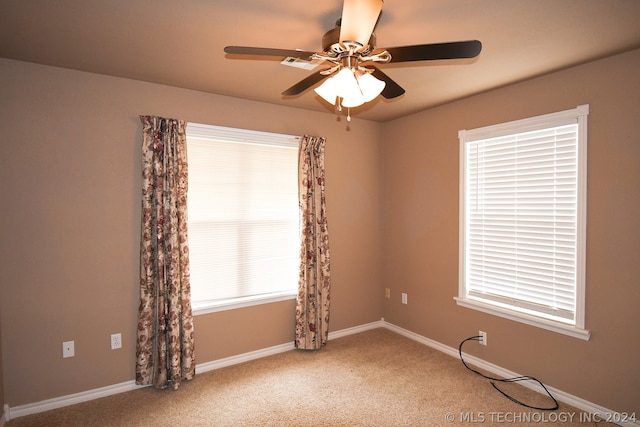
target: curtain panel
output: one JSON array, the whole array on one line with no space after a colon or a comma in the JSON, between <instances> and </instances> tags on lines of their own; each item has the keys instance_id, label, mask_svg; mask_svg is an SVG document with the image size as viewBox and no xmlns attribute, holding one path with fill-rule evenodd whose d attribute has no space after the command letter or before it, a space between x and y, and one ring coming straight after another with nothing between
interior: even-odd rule
<instances>
[{"instance_id":1,"label":"curtain panel","mask_svg":"<svg viewBox=\"0 0 640 427\"><path fill-rule=\"evenodd\" d=\"M140 296L136 356L136 384L151 385L157 388L178 388L182 380L192 379L195 374L194 332L190 297L189 264L187 230L187 180L186 125L185 121L149 116L140 116L143 126L142 167L142 221L140 263Z\"/></svg>"},{"instance_id":2,"label":"curtain panel","mask_svg":"<svg viewBox=\"0 0 640 427\"><path fill-rule=\"evenodd\" d=\"M306 136L302 138L299 154L299 199L301 222L301 261L296 309L295 347L304 350L317 350L327 343L329 327L330 291L331 286L330 273L330 260L328 227L326 214L324 156L325 138Z\"/></svg>"}]
</instances>

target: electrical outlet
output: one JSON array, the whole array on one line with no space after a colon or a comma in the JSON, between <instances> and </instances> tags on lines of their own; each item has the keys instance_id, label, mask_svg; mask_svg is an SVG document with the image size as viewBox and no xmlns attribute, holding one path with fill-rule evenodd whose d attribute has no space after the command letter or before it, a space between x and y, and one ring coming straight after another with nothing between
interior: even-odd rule
<instances>
[{"instance_id":1,"label":"electrical outlet","mask_svg":"<svg viewBox=\"0 0 640 427\"><path fill-rule=\"evenodd\" d=\"M122 347L122 343L121 334L119 333L115 334L112 334L111 337L111 348L112 350L121 348Z\"/></svg>"},{"instance_id":2,"label":"electrical outlet","mask_svg":"<svg viewBox=\"0 0 640 427\"><path fill-rule=\"evenodd\" d=\"M406 293L402 293L402 304L407 304L408 302L408 298Z\"/></svg>"},{"instance_id":3,"label":"electrical outlet","mask_svg":"<svg viewBox=\"0 0 640 427\"><path fill-rule=\"evenodd\" d=\"M385 298L389 299L390 297L390 288L385 288Z\"/></svg>"},{"instance_id":4,"label":"electrical outlet","mask_svg":"<svg viewBox=\"0 0 640 427\"><path fill-rule=\"evenodd\" d=\"M480 344L486 346L487 344L487 333L483 331L479 331L479 336L480 336L479 340L478 340Z\"/></svg>"},{"instance_id":5,"label":"electrical outlet","mask_svg":"<svg viewBox=\"0 0 640 427\"><path fill-rule=\"evenodd\" d=\"M74 357L75 353L74 345L74 341L66 341L68 342L63 342L62 357L65 358Z\"/></svg>"}]
</instances>

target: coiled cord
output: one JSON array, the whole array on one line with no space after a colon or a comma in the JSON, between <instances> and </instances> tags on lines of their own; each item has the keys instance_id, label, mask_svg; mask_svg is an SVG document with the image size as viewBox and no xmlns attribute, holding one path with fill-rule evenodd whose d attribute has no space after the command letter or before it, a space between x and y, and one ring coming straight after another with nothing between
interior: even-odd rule
<instances>
[{"instance_id":1,"label":"coiled cord","mask_svg":"<svg viewBox=\"0 0 640 427\"><path fill-rule=\"evenodd\" d=\"M550 411L557 410L559 406L558 402L555 398L544 385L542 382L535 378L530 376L522 376L504 379L491 377L484 374L468 366L464 360L462 354L462 348L464 343L472 340L479 341L480 336L473 336L462 341L459 346L459 352L460 358L464 366L471 371L489 380L494 389L513 402L525 407L538 410ZM533 381L538 383L546 393L552 401L554 405L547 407L540 407L529 405L514 398L496 386L496 382L508 383L519 382L522 381Z\"/></svg>"}]
</instances>

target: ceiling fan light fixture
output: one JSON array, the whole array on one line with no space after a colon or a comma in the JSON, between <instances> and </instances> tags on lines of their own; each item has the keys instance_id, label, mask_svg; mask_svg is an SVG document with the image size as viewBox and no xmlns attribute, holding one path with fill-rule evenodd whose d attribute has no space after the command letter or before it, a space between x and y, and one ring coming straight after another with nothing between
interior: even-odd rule
<instances>
[{"instance_id":1,"label":"ceiling fan light fixture","mask_svg":"<svg viewBox=\"0 0 640 427\"><path fill-rule=\"evenodd\" d=\"M406 91L380 69L369 63L399 63L421 61L453 60L478 57L482 49L482 43L477 40L412 45L378 48L374 31L381 13L384 0L343 0L342 17L336 21L336 26L323 35L321 52L244 46L225 46L224 51L231 58L246 55L268 57L282 61L282 57L288 58L284 63L290 66L292 61L323 62L328 66L313 73L281 93L285 97L296 96L319 84L321 85L314 89L317 94L330 104L335 106L336 111L341 111L343 106L347 108L356 107L373 100L380 95L386 99L393 99L403 95Z\"/></svg>"},{"instance_id":2,"label":"ceiling fan light fixture","mask_svg":"<svg viewBox=\"0 0 640 427\"><path fill-rule=\"evenodd\" d=\"M318 87L314 89L318 95L331 104L336 104L336 99L341 98L341 106L351 108L359 106L376 98L382 91L387 83L378 79L368 73L355 72L352 68L344 67L333 76L327 79Z\"/></svg>"},{"instance_id":3,"label":"ceiling fan light fixture","mask_svg":"<svg viewBox=\"0 0 640 427\"><path fill-rule=\"evenodd\" d=\"M318 87L314 89L316 93L329 103L337 106L338 102L345 107L355 107L363 104L365 101L354 72L351 68L344 67L331 77L327 79ZM338 98L342 99L341 103Z\"/></svg>"}]
</instances>

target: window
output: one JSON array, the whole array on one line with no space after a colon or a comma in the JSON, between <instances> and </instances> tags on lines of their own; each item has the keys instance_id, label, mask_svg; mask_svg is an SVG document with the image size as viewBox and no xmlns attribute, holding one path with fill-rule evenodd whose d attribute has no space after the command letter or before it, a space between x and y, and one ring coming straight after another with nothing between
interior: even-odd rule
<instances>
[{"instance_id":1,"label":"window","mask_svg":"<svg viewBox=\"0 0 640 427\"><path fill-rule=\"evenodd\" d=\"M291 136L250 131L189 123L187 127L188 170L188 222L192 304L195 315L243 306L294 298L297 293L300 243L299 236L298 193L297 171L299 138Z\"/></svg>"},{"instance_id":2,"label":"window","mask_svg":"<svg viewBox=\"0 0 640 427\"><path fill-rule=\"evenodd\" d=\"M460 268L458 304L464 306L585 339L589 339L589 332L584 329L584 304L586 209L586 139L588 104L575 109L488 127L460 131Z\"/></svg>"}]
</instances>

